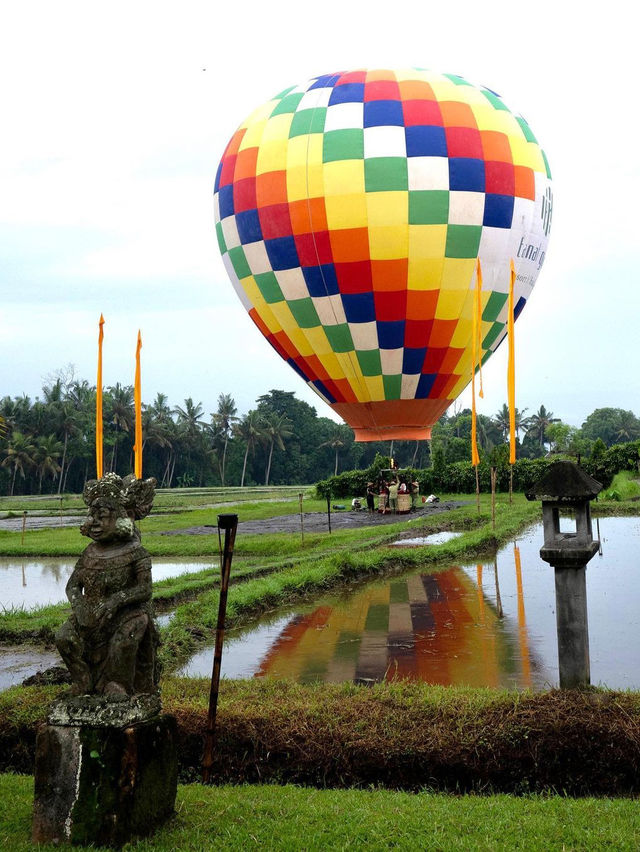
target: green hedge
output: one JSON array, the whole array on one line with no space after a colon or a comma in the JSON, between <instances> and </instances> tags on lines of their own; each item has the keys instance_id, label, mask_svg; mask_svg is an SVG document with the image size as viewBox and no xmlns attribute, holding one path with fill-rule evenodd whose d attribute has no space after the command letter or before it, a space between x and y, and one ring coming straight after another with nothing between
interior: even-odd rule
<instances>
[{"instance_id":1,"label":"green hedge","mask_svg":"<svg viewBox=\"0 0 640 852\"><path fill-rule=\"evenodd\" d=\"M409 468L403 469L411 478L419 481L421 494L440 493L474 493L476 489L475 471L470 462L444 463L434 455L434 467L420 470ZM601 452L594 452L590 459L581 459L581 465L585 471L602 483L603 487L608 488L614 476L621 470L638 470L640 463L640 441L616 445ZM317 483L316 490L318 498L344 498L356 495L364 496L368 481L377 482L380 471L389 467L390 459L378 455L371 466L365 470L348 471ZM553 456L548 458L530 459L518 459L513 466L513 488L517 491L525 491L531 488L553 462L566 456ZM498 453L496 486L498 491L508 492L511 472L509 464L505 462L505 453ZM478 466L480 489L484 492L490 491L490 463L484 459Z\"/></svg>"}]
</instances>

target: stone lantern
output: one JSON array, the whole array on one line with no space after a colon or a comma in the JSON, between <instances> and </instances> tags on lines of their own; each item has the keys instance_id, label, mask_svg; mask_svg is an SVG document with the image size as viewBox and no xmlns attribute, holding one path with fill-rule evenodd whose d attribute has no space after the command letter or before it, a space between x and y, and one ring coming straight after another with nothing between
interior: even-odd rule
<instances>
[{"instance_id":1,"label":"stone lantern","mask_svg":"<svg viewBox=\"0 0 640 852\"><path fill-rule=\"evenodd\" d=\"M586 587L586 565L599 549L599 541L593 539L590 505L603 486L572 462L560 461L554 463L526 495L528 500L542 501L544 544L540 551L540 557L554 567L555 573L556 609L560 688L568 688L590 685L590 671ZM576 531L560 531L560 512L573 516Z\"/></svg>"}]
</instances>

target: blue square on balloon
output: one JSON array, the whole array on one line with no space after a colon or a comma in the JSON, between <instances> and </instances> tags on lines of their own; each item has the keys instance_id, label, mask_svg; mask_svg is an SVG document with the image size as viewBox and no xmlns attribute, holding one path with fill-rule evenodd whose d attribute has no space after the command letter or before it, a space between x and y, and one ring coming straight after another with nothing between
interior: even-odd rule
<instances>
[{"instance_id":1,"label":"blue square on balloon","mask_svg":"<svg viewBox=\"0 0 640 852\"><path fill-rule=\"evenodd\" d=\"M405 348L403 358L403 367L402 372L407 375L412 374L418 374L421 372L424 362L426 354L426 347L420 348Z\"/></svg>"},{"instance_id":2,"label":"blue square on balloon","mask_svg":"<svg viewBox=\"0 0 640 852\"><path fill-rule=\"evenodd\" d=\"M313 89L324 88L334 85L338 75L323 75L316 78L313 84L309 86L309 90Z\"/></svg>"},{"instance_id":3,"label":"blue square on balloon","mask_svg":"<svg viewBox=\"0 0 640 852\"><path fill-rule=\"evenodd\" d=\"M222 170L223 162L221 161L218 166L215 179L214 186L214 192L218 192L220 184L220 179Z\"/></svg>"},{"instance_id":4,"label":"blue square on balloon","mask_svg":"<svg viewBox=\"0 0 640 852\"><path fill-rule=\"evenodd\" d=\"M401 100L376 100L364 103L364 127L383 126L404 126L404 119Z\"/></svg>"},{"instance_id":5,"label":"blue square on balloon","mask_svg":"<svg viewBox=\"0 0 640 852\"><path fill-rule=\"evenodd\" d=\"M514 196L488 193L485 197L485 207L484 212L483 225L492 227L503 228L511 228L514 206Z\"/></svg>"},{"instance_id":6,"label":"blue square on balloon","mask_svg":"<svg viewBox=\"0 0 640 852\"><path fill-rule=\"evenodd\" d=\"M514 322L518 317L524 307L526 303L526 299L524 297L520 297L514 309Z\"/></svg>"},{"instance_id":7,"label":"blue square on balloon","mask_svg":"<svg viewBox=\"0 0 640 852\"><path fill-rule=\"evenodd\" d=\"M375 320L375 306L373 292L368 293L354 294L342 294L342 302L346 318L349 323L358 323L371 322Z\"/></svg>"},{"instance_id":8,"label":"blue square on balloon","mask_svg":"<svg viewBox=\"0 0 640 852\"><path fill-rule=\"evenodd\" d=\"M377 328L379 348L384 349L397 349L402 347L404 342L405 320L399 321L377 321Z\"/></svg>"},{"instance_id":9,"label":"blue square on balloon","mask_svg":"<svg viewBox=\"0 0 640 852\"><path fill-rule=\"evenodd\" d=\"M424 156L447 156L447 149L445 132L443 127L433 126L410 126L405 128L407 157Z\"/></svg>"},{"instance_id":10,"label":"blue square on balloon","mask_svg":"<svg viewBox=\"0 0 640 852\"><path fill-rule=\"evenodd\" d=\"M265 240L265 245L271 266L274 271L294 268L299 265L297 250L293 236L288 236L274 239Z\"/></svg>"},{"instance_id":11,"label":"blue square on balloon","mask_svg":"<svg viewBox=\"0 0 640 852\"><path fill-rule=\"evenodd\" d=\"M287 358L286 362L305 382L308 381L308 378L301 369L292 358Z\"/></svg>"},{"instance_id":12,"label":"blue square on balloon","mask_svg":"<svg viewBox=\"0 0 640 852\"><path fill-rule=\"evenodd\" d=\"M422 374L420 377L414 398L420 399L424 399L428 397L436 378L435 374Z\"/></svg>"},{"instance_id":13,"label":"blue square on balloon","mask_svg":"<svg viewBox=\"0 0 640 852\"><path fill-rule=\"evenodd\" d=\"M241 243L245 244L262 240L262 232L259 219L258 210L253 210L243 211L236 214L236 223Z\"/></svg>"},{"instance_id":14,"label":"blue square on balloon","mask_svg":"<svg viewBox=\"0 0 640 852\"><path fill-rule=\"evenodd\" d=\"M364 99L364 83L346 83L344 84L335 86L331 94L329 101L329 106L341 103L362 103Z\"/></svg>"},{"instance_id":15,"label":"blue square on balloon","mask_svg":"<svg viewBox=\"0 0 640 852\"><path fill-rule=\"evenodd\" d=\"M220 188L218 198L219 202L220 220L234 214L233 189L233 185L230 184Z\"/></svg>"},{"instance_id":16,"label":"blue square on balloon","mask_svg":"<svg viewBox=\"0 0 640 852\"><path fill-rule=\"evenodd\" d=\"M312 382L313 386L317 388L320 393L331 403L335 403L336 399L334 395L329 391L321 380L316 380Z\"/></svg>"},{"instance_id":17,"label":"blue square on balloon","mask_svg":"<svg viewBox=\"0 0 640 852\"><path fill-rule=\"evenodd\" d=\"M325 297L329 295L335 295L339 293L338 283L333 264L326 264L318 266L302 267L302 271L310 297Z\"/></svg>"},{"instance_id":18,"label":"blue square on balloon","mask_svg":"<svg viewBox=\"0 0 640 852\"><path fill-rule=\"evenodd\" d=\"M484 163L482 160L474 158L449 158L449 189L452 191L470 191L485 192L485 176Z\"/></svg>"}]
</instances>

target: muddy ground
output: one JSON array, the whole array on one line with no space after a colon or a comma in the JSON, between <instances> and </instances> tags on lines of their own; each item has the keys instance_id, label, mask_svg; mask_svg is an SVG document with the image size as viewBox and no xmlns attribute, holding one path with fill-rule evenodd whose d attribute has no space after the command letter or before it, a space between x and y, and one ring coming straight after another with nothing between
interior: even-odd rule
<instances>
[{"instance_id":1,"label":"muddy ground","mask_svg":"<svg viewBox=\"0 0 640 852\"><path fill-rule=\"evenodd\" d=\"M444 501L432 504L421 504L417 511L404 514L381 514L377 512L370 514L366 510L354 511L349 509L337 510L331 512L331 530L347 529L395 523L407 522L418 519L427 519L432 516L465 505L467 501ZM301 515L297 513L260 520L238 522L238 533L256 534L288 532L292 533L299 532L301 527ZM304 532L325 532L328 528L328 520L327 513L303 513ZM162 535L209 535L218 527L212 524L167 531Z\"/></svg>"}]
</instances>

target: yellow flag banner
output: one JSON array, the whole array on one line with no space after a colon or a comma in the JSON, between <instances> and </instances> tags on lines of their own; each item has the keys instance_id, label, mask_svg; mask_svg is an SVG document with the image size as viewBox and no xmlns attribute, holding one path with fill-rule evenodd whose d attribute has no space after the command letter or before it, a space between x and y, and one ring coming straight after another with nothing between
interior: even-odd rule
<instances>
[{"instance_id":1,"label":"yellow flag banner","mask_svg":"<svg viewBox=\"0 0 640 852\"><path fill-rule=\"evenodd\" d=\"M135 428L134 461L134 472L137 479L142 479L142 426L141 403L141 382L140 359L140 352L142 345L140 330L138 333L136 352L136 364L134 386Z\"/></svg>"},{"instance_id":2,"label":"yellow flag banner","mask_svg":"<svg viewBox=\"0 0 640 852\"><path fill-rule=\"evenodd\" d=\"M99 480L103 477L103 391L102 368L102 348L104 336L103 328L105 320L101 313L99 323L98 352L97 379L96 388L96 475Z\"/></svg>"},{"instance_id":3,"label":"yellow flag banner","mask_svg":"<svg viewBox=\"0 0 640 852\"><path fill-rule=\"evenodd\" d=\"M516 273L513 259L511 259L510 270L510 280L508 302L508 366L507 375L509 418L510 450L509 463L514 464L516 460L516 441L515 418L515 351L514 328L514 288L516 277Z\"/></svg>"},{"instance_id":4,"label":"yellow flag banner","mask_svg":"<svg viewBox=\"0 0 640 852\"><path fill-rule=\"evenodd\" d=\"M478 309L478 287L481 286L481 277L480 262L478 258L477 264L476 291L474 298L472 316L472 409L471 432L471 458L472 464L475 468L479 463L479 455L477 447L477 421L476 400L475 379L476 369L479 357L478 350L479 335L478 330L480 319Z\"/></svg>"}]
</instances>

